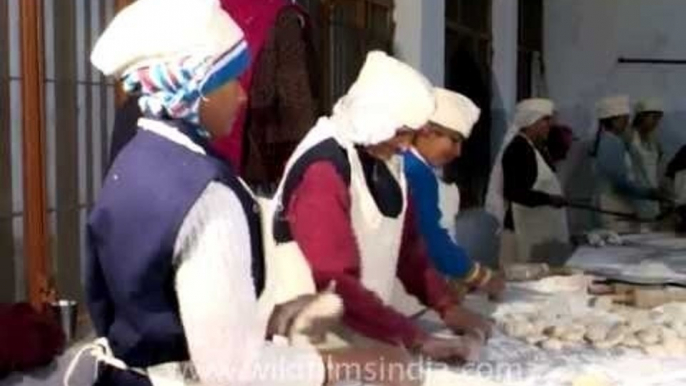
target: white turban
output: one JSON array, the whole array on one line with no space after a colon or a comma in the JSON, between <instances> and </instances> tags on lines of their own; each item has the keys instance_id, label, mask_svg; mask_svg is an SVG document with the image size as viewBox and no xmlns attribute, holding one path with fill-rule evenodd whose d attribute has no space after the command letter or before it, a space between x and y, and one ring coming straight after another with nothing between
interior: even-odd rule
<instances>
[{"instance_id":1,"label":"white turban","mask_svg":"<svg viewBox=\"0 0 686 386\"><path fill-rule=\"evenodd\" d=\"M640 101L636 104L635 111L636 113L655 112L665 112L665 106L662 100L658 98L647 98L649 99L644 99Z\"/></svg>"},{"instance_id":2,"label":"white turban","mask_svg":"<svg viewBox=\"0 0 686 386\"><path fill-rule=\"evenodd\" d=\"M398 129L405 127L412 129L418 129L424 126L435 109L436 105L432 86L424 76L408 65L380 51L374 51L369 53L358 77L346 95L341 98L335 105L331 119L339 126L339 137L356 144L363 145L377 144L392 138Z\"/></svg>"},{"instance_id":3,"label":"white turban","mask_svg":"<svg viewBox=\"0 0 686 386\"><path fill-rule=\"evenodd\" d=\"M553 115L555 107L554 103L548 99L535 98L521 101L516 107L515 113L512 124L506 134L501 146L491 173L486 199L486 210L493 215L502 227L506 211L506 201L504 195L504 181L502 165L502 159L506 149L522 128L530 126L542 119Z\"/></svg>"},{"instance_id":4,"label":"white turban","mask_svg":"<svg viewBox=\"0 0 686 386\"><path fill-rule=\"evenodd\" d=\"M235 50L237 45L244 45L243 49L247 49L242 30L227 13L223 11L218 0L138 0L122 10L114 19L97 42L91 56L91 63L108 76L119 76L128 71L147 66L146 63L178 60L185 57L218 57L230 50Z\"/></svg>"},{"instance_id":5,"label":"white turban","mask_svg":"<svg viewBox=\"0 0 686 386\"><path fill-rule=\"evenodd\" d=\"M629 97L624 95L618 95L604 98L598 102L596 107L598 119L605 119L619 116L630 115L631 111Z\"/></svg>"},{"instance_id":6,"label":"white turban","mask_svg":"<svg viewBox=\"0 0 686 386\"><path fill-rule=\"evenodd\" d=\"M462 135L465 139L469 137L475 124L478 120L480 115L480 109L468 98L458 93L441 88L435 88L434 91L436 99L436 109L433 115L428 120L450 130L454 131Z\"/></svg>"},{"instance_id":7,"label":"white turban","mask_svg":"<svg viewBox=\"0 0 686 386\"><path fill-rule=\"evenodd\" d=\"M530 99L526 99L520 102L516 107L513 122L518 129L524 128L532 125L542 118L553 115L554 111L554 104L550 99L535 98Z\"/></svg>"}]
</instances>

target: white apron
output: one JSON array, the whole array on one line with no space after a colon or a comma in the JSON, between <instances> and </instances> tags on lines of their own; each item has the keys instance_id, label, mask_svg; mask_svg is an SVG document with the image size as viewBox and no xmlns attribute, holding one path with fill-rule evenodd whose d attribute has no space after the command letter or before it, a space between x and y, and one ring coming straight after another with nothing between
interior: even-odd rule
<instances>
[{"instance_id":1,"label":"white apron","mask_svg":"<svg viewBox=\"0 0 686 386\"><path fill-rule=\"evenodd\" d=\"M538 261L542 258L547 260L548 256L541 256L536 248L542 248L547 249L548 246L555 247L561 245L569 245L569 233L566 213L564 209L549 207L551 206L529 207L512 203L512 210L517 246L518 261L531 261L534 254ZM532 189L553 195L562 195L562 188L556 175L532 143L527 139L528 144L534 149L537 162L537 178Z\"/></svg>"},{"instance_id":2,"label":"white apron","mask_svg":"<svg viewBox=\"0 0 686 386\"><path fill-rule=\"evenodd\" d=\"M437 177L438 186L439 208L441 212L440 226L447 230L452 240L455 241L456 222L460 207L460 194L458 186L454 184L449 184Z\"/></svg>"},{"instance_id":3,"label":"white apron","mask_svg":"<svg viewBox=\"0 0 686 386\"><path fill-rule=\"evenodd\" d=\"M354 147L346 146L350 168L351 219L361 259L361 280L365 287L373 291L386 303L390 302L394 286L400 249L406 205L400 215L396 218L386 217L379 211L366 183L361 163ZM280 191L276 193L266 226L265 239L267 274L267 283L265 292L260 300L265 312L270 312L269 308L275 304L291 300L301 295L314 293L316 290L309 264L295 241L285 243L275 244L272 235L271 223L279 198ZM407 189L404 175L402 171L402 158L395 156L386 164L399 183L405 199ZM310 149L321 141L311 143ZM294 164L296 160L291 160L288 165Z\"/></svg>"},{"instance_id":4,"label":"white apron","mask_svg":"<svg viewBox=\"0 0 686 386\"><path fill-rule=\"evenodd\" d=\"M656 189L660 186L660 151L657 142L653 141L647 143L643 141L637 131L633 138L633 146L636 152L637 158L635 165L635 175L643 185ZM651 219L659 215L660 211L660 206L658 202L654 201L648 201L644 200L638 202L638 209L639 215L643 218Z\"/></svg>"},{"instance_id":5,"label":"white apron","mask_svg":"<svg viewBox=\"0 0 686 386\"><path fill-rule=\"evenodd\" d=\"M441 217L439 222L441 227L447 230L452 240L455 241L456 220L460 207L460 191L456 184L447 183L443 180L441 171L431 166L415 148L412 148L411 151L414 156L433 172L436 178L438 190L438 200L437 204L441 214Z\"/></svg>"},{"instance_id":6,"label":"white apron","mask_svg":"<svg viewBox=\"0 0 686 386\"><path fill-rule=\"evenodd\" d=\"M598 185L599 194L596 196L598 208L609 211L624 213L631 215L637 215L634 203L625 197L615 192L613 186L607 179L599 178ZM611 230L618 233L637 233L640 229L639 225L635 222L616 216L599 214L601 228ZM631 156L626 152L624 158L625 166L631 180L635 180L634 163Z\"/></svg>"}]
</instances>

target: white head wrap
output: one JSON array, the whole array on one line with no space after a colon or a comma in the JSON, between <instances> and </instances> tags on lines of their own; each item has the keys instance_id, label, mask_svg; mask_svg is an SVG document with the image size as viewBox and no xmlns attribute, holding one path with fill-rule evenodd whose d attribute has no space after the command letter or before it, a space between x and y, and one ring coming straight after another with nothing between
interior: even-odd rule
<instances>
[{"instance_id":1,"label":"white head wrap","mask_svg":"<svg viewBox=\"0 0 686 386\"><path fill-rule=\"evenodd\" d=\"M360 74L348 93L337 102L331 117L322 117L297 146L286 165L284 176L288 174L294 164L304 153L324 140L335 138L338 143L352 151L354 145L373 145L391 139L399 129L405 127L417 130L425 125L434 111L436 104L432 86L425 77L408 65L380 51L369 52ZM280 201L285 177L280 183L269 211L270 215L275 213Z\"/></svg>"},{"instance_id":2,"label":"white head wrap","mask_svg":"<svg viewBox=\"0 0 686 386\"><path fill-rule=\"evenodd\" d=\"M445 128L456 132L462 135L465 139L469 137L475 124L478 120L480 115L480 109L468 98L458 93L440 88L434 88L436 100L436 110L429 120L434 123L438 124Z\"/></svg>"},{"instance_id":3,"label":"white head wrap","mask_svg":"<svg viewBox=\"0 0 686 386\"><path fill-rule=\"evenodd\" d=\"M243 31L227 13L223 11L218 0L138 0L120 11L98 40L91 56L92 64L107 76L119 76L128 71L143 67L149 62L174 61L186 57L217 57L232 49L238 44L245 43Z\"/></svg>"},{"instance_id":4,"label":"white head wrap","mask_svg":"<svg viewBox=\"0 0 686 386\"><path fill-rule=\"evenodd\" d=\"M522 129L532 125L541 119L553 115L555 106L550 99L527 99L520 102L516 107L513 122L505 136L499 151L490 177L488 190L486 198L486 210L494 216L502 227L506 211L506 201L504 195L504 187L502 163L503 154L511 142Z\"/></svg>"},{"instance_id":5,"label":"white head wrap","mask_svg":"<svg viewBox=\"0 0 686 386\"><path fill-rule=\"evenodd\" d=\"M603 98L598 102L596 107L598 119L605 119L619 116L630 115L631 111L629 97L624 95L620 95Z\"/></svg>"},{"instance_id":6,"label":"white head wrap","mask_svg":"<svg viewBox=\"0 0 686 386\"><path fill-rule=\"evenodd\" d=\"M341 98L335 105L331 119L339 128L338 137L358 145L368 145L377 144L392 138L398 129L405 127L412 129L418 129L425 125L436 106L433 90L429 82L425 77L408 65L380 51L374 51L369 53L358 77L346 95Z\"/></svg>"},{"instance_id":7,"label":"white head wrap","mask_svg":"<svg viewBox=\"0 0 686 386\"><path fill-rule=\"evenodd\" d=\"M665 112L665 107L664 103L661 99L657 98L647 98L649 99L644 99L640 101L636 104L635 111L636 113L653 112Z\"/></svg>"}]
</instances>

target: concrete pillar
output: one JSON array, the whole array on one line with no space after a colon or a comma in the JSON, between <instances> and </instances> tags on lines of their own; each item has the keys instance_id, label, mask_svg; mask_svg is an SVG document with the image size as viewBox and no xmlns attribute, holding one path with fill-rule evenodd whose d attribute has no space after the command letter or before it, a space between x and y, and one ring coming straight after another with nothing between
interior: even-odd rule
<instances>
[{"instance_id":1,"label":"concrete pillar","mask_svg":"<svg viewBox=\"0 0 686 386\"><path fill-rule=\"evenodd\" d=\"M492 5L493 56L492 69L493 73L492 100L492 158L496 156L507 127L509 119L512 115L517 101L517 67L518 23L518 0L493 0Z\"/></svg>"},{"instance_id":2,"label":"concrete pillar","mask_svg":"<svg viewBox=\"0 0 686 386\"><path fill-rule=\"evenodd\" d=\"M396 56L419 70L436 85L443 85L444 80L445 44L445 0L396 0L395 7L395 19L396 23L395 44Z\"/></svg>"}]
</instances>

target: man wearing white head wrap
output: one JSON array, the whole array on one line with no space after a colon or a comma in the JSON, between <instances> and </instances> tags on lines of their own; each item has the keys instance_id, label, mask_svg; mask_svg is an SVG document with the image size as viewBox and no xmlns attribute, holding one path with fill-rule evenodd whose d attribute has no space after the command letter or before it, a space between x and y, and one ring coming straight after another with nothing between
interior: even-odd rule
<instances>
[{"instance_id":1,"label":"man wearing white head wrap","mask_svg":"<svg viewBox=\"0 0 686 386\"><path fill-rule=\"evenodd\" d=\"M273 235L275 253L268 260L285 265L279 273L285 280L279 287L280 295L289 298L327 286L333 281L345 304L344 325L341 335L350 343L359 345L363 341L405 346L436 359L447 359L452 356L464 358L469 355L468 342L462 338L444 339L433 338L389 304L397 276L409 292L442 315L448 315L456 306L446 284L433 269L419 242L413 223L411 209L406 202L407 193L401 158L397 154L408 146L412 136L409 132L422 128L436 108L433 89L423 76L407 65L381 52L372 52L368 56L358 78L347 94L338 101L331 117L323 117L300 144L287 164L285 175L274 198ZM469 319L456 321L447 319L453 328L488 328Z\"/></svg>"},{"instance_id":2,"label":"man wearing white head wrap","mask_svg":"<svg viewBox=\"0 0 686 386\"><path fill-rule=\"evenodd\" d=\"M596 198L597 204L602 210L624 213L630 216L638 214L638 208L643 201L659 197L657 190L640 182L648 180L644 169L635 167L640 164L640 156L631 143L632 139L631 132L628 128L630 113L630 107L629 98L625 96L616 96L603 99L597 104L597 114L599 122L599 127L593 152L595 171L598 177L598 183L596 187ZM616 216L602 215L600 219L600 226L619 232L635 232L639 230L637 223Z\"/></svg>"},{"instance_id":3,"label":"man wearing white head wrap","mask_svg":"<svg viewBox=\"0 0 686 386\"><path fill-rule=\"evenodd\" d=\"M506 266L513 261L544 261L560 257L552 255L566 252L569 239L566 212L560 207L565 204L560 183L548 158L545 143L551 124L554 108L552 101L545 99L527 99L517 105L513 123L505 138L492 172L487 197L486 208L504 227L501 245L501 265Z\"/></svg>"},{"instance_id":4,"label":"man wearing white head wrap","mask_svg":"<svg viewBox=\"0 0 686 386\"><path fill-rule=\"evenodd\" d=\"M663 182L661 177L664 173L665 167L662 147L657 136L657 132L664 113L664 104L660 99L650 98L639 101L636 105L632 128L632 145L636 151L638 156L633 172L636 176L642 178L638 181L644 186L655 189L659 189ZM639 214L643 218L656 218L660 212L660 204L656 202L639 202L637 209Z\"/></svg>"},{"instance_id":5,"label":"man wearing white head wrap","mask_svg":"<svg viewBox=\"0 0 686 386\"><path fill-rule=\"evenodd\" d=\"M459 210L459 191L456 185L444 183L437 175L438 170L456 158L460 156L462 144L469 136L480 115L480 111L472 101L460 94L440 88L435 88L437 107L427 126L416 134L412 148L404 154L404 165L412 202L417 210L418 226L427 246L428 253L437 269L450 279L451 287L457 291L459 295L470 289L480 289L497 298L504 289L504 281L499 275L495 275L486 267L472 261L454 239L455 219Z\"/></svg>"},{"instance_id":6,"label":"man wearing white head wrap","mask_svg":"<svg viewBox=\"0 0 686 386\"><path fill-rule=\"evenodd\" d=\"M257 300L266 286L259 213L252 195L233 172L213 154L206 138L223 134L246 96L236 79L248 65L247 45L241 30L215 0L139 0L120 12L98 41L92 55L92 63L107 75L121 76L127 91L141 93L140 105L145 117L139 121L136 135L114 160L89 218L87 236L89 251L86 278L87 302L99 341L90 348L100 363L97 385L137 386L198 384L227 385L321 385L325 379L322 357L312 348L286 347L265 341L268 315L261 315ZM275 369L292 362L312 371L265 376L255 366Z\"/></svg>"}]
</instances>

